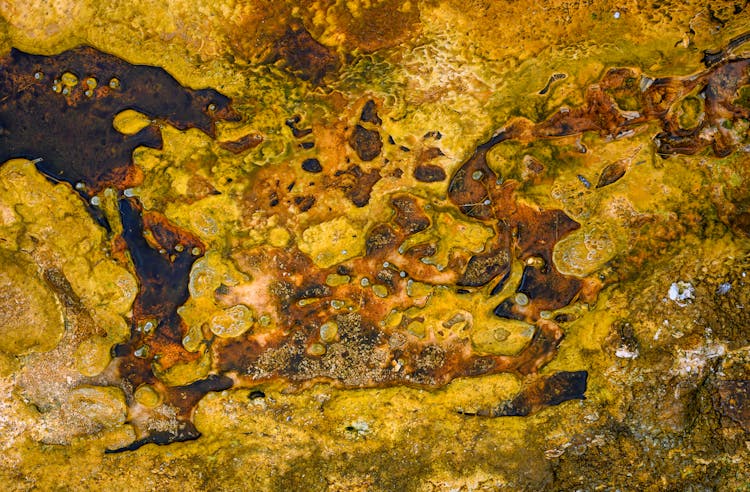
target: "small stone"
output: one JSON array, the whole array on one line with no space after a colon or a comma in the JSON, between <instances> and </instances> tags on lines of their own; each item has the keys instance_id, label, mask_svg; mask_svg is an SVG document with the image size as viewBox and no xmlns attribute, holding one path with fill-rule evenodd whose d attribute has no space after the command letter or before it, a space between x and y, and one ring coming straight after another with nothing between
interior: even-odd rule
<instances>
[{"instance_id":1,"label":"small stone","mask_svg":"<svg viewBox=\"0 0 750 492\"><path fill-rule=\"evenodd\" d=\"M426 328L424 323L419 321L412 321L407 327L408 332L415 336L419 338L423 338L426 332Z\"/></svg>"},{"instance_id":2,"label":"small stone","mask_svg":"<svg viewBox=\"0 0 750 492\"><path fill-rule=\"evenodd\" d=\"M125 422L127 415L127 408L124 395L120 388L106 386L81 386L71 392L64 409L72 415L77 415L89 422L101 427L109 428L121 425Z\"/></svg>"}]
</instances>

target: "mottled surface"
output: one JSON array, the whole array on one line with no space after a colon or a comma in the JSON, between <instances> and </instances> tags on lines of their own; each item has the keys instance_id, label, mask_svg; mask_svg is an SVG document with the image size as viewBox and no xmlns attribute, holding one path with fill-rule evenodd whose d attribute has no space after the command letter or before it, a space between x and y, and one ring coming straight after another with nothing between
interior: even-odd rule
<instances>
[{"instance_id":1,"label":"mottled surface","mask_svg":"<svg viewBox=\"0 0 750 492\"><path fill-rule=\"evenodd\" d=\"M0 2L0 40L5 68L31 60L53 76L46 86L24 69L4 69L2 149L11 160L0 166L0 236L3 270L0 422L3 478L14 490L68 488L323 490L739 490L748 482L747 411L749 197L747 17L744 5L727 2L664 5L458 2L313 2L303 7L277 2L102 5L58 2ZM207 91L233 107L206 127L204 104L190 99Z\"/></svg>"},{"instance_id":2,"label":"mottled surface","mask_svg":"<svg viewBox=\"0 0 750 492\"><path fill-rule=\"evenodd\" d=\"M127 109L135 110L150 118L163 120L180 129L197 128L212 136L215 132L215 121L240 117L229 108L229 99L213 90L193 91L182 87L174 78L161 68L143 66L137 67L88 47L81 47L50 57L32 55L13 49L1 62L3 69L0 77L0 161L4 162L11 158L25 158L34 161L41 172L52 179L72 183L86 198L95 195L106 187L122 190L141 182L132 161L132 152L138 146L162 148L161 136L155 123L132 135L122 135L112 125L115 115Z\"/></svg>"},{"instance_id":3,"label":"mottled surface","mask_svg":"<svg viewBox=\"0 0 750 492\"><path fill-rule=\"evenodd\" d=\"M116 256L128 256L140 285L130 317L131 339L112 348L113 359L107 382L123 391L132 416L128 422L137 428L136 441L117 450L134 450L146 443L164 444L198 438L199 434L192 421L193 409L204 394L280 378L301 382L328 381L347 387L366 387L400 383L438 386L458 377L507 372L523 375L536 374L553 356L563 334L553 322L539 322L538 311L565 307L579 293L580 283L552 273L551 250L557 240L578 226L561 211L538 215L528 209L524 223L497 216L491 221L503 224L493 240L507 246L465 261L455 257L434 271L414 262L425 258L409 253L422 243L403 251L413 235L429 228L431 223L414 198L406 195L393 200L396 226L387 241L367 250L358 262L337 262L322 270L293 247L236 251L238 266L256 282L218 286L213 296L231 307L224 326L213 317L211 332L197 350L187 350L198 342L184 343L189 329L177 312L188 301L194 263L207 249L197 236L176 226L158 212L144 212L137 197L119 196L118 206L121 234L114 238ZM107 121L123 110L134 110L151 117L161 115L180 130L195 127L214 137L216 120L239 119L226 97L209 88L197 93L184 88L162 69L131 65L91 49L82 48L47 59L13 51L5 63L4 158L30 158L33 141L45 136L36 167L46 176L73 184L84 199L108 186L118 193L137 183L131 150L148 142L138 140L119 149L102 131L120 135ZM512 316L539 325L530 345L515 357L475 354L467 341L448 338L441 344L434 337L381 329L389 313L420 305L408 291L415 279L430 284L480 287L510 270L511 233L521 249L519 259L539 257L542 263L532 272L527 266L518 289L532 302L526 313ZM521 415L573 399L584 399L586 372L571 389L563 373L557 373L526 390L510 403L510 413L492 412L492 416ZM366 172L356 165L324 175L324 180L340 188L356 207L368 205L373 187L381 178L378 168ZM485 163L480 169L471 162L458 170L449 190L458 205L470 186L486 187L485 180L497 180ZM368 130L357 124L348 142L362 162L372 161L381 154L382 141L378 130ZM209 367L178 385L159 375L199 359L210 354ZM139 408L137 392L150 391L171 414L169 421ZM270 310L276 332L252 336L253 311ZM287 39L283 50L294 69L304 66L299 59L290 57L311 42L308 34ZM282 189L271 192L267 201L256 195L248 205L275 208L290 203ZM375 103L371 99L363 106L360 122L381 125ZM94 67L110 80L107 88L96 90L96 75L88 76L77 89L80 73L91 73ZM513 206L512 186L502 199L499 192L493 210L506 210ZM89 130L100 144L89 147L69 129ZM335 290L327 286L329 276L355 277L355 288L345 282ZM155 136L151 146L162 147L157 127L149 126L135 134ZM50 89L43 81L46 73L59 73L65 67ZM301 169L318 174L323 169L306 160ZM51 104L58 92L67 106L58 107ZM484 174L469 181L459 177L469 172ZM307 135L287 121L296 138ZM322 245L334 238L322 236L316 240ZM273 174L278 185L284 176L277 171ZM31 122L45 122L35 129ZM285 190L293 192L294 180Z\"/></svg>"}]
</instances>

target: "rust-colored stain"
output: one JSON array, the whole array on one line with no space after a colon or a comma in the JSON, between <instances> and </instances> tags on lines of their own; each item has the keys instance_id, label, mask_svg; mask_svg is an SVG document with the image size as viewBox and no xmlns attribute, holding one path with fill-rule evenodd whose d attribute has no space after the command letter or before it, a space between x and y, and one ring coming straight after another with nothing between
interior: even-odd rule
<instances>
[{"instance_id":1,"label":"rust-colored stain","mask_svg":"<svg viewBox=\"0 0 750 492\"><path fill-rule=\"evenodd\" d=\"M734 104L739 88L748 83L750 60L732 57L733 41L726 50L705 55L707 70L694 76L652 79L629 68L610 69L599 83L588 87L582 107L558 111L539 123L514 118L483 144L450 176L431 160L444 155L437 146L423 150L413 176L420 182L437 183L448 179L448 208L491 229L495 235L481 254L455 253L440 270L422 261L437 248L427 240L404 249L409 239L433 226L424 198L404 192L390 198L391 217L367 231L365 253L323 268L295 246L260 246L233 253L234 262L261 287L252 292L224 284L214 293L217 304L229 306L240 304L246 296L262 296L274 330L223 338L203 327L204 343L194 352L182 346L188 329L176 310L188 300L191 268L206 253L206 245L162 215L145 210L139 200L121 193L141 179L130 155L136 146L161 147L161 135L155 123L128 137L111 127L116 114L130 108L182 130L194 127L214 138L216 121L240 119L227 97L212 89L186 89L163 69L132 64L90 48L80 48L50 57L31 55L15 50L2 62L0 112L0 162L19 156L35 160L38 170L51 179L70 183L85 200L108 186L117 190L122 236L113 240L123 261L130 261L140 286L132 311L130 340L115 347L110 382L123 388L138 435L136 442L115 451L133 450L147 443L165 444L199 437L192 420L195 406L206 393L280 378L300 385L323 381L350 388L403 384L435 388L459 377L511 372L526 379L518 396L478 415L519 417L568 400L584 398L588 374L584 370L541 376L537 372L554 357L564 334L560 325L543 314L566 306L578 298L592 298L601 286L599 280L565 275L556 269L551 257L555 244L580 226L561 210L540 209L518 199L519 182L500 179L487 163L488 151L505 140L533 141L596 131L603 137L620 137L645 122L658 121L663 129L654 142L659 155L692 154L710 146L719 157L732 152L735 145L724 129L725 122L749 117L748 109ZM383 178L376 159L383 153L382 123L376 101L366 101L357 124L346 128L342 138L356 154L355 162L321 162L313 158L297 160L295 169L259 169L254 177L257 185L240 198L246 220L256 210L275 209L282 223L298 212L327 206L311 191L299 196L297 176L305 175L307 189L337 190L357 207L368 205L374 185ZM424 338L383 322L390 313L419 305L420 299L407 294L413 281L444 286L460 294L481 294L483 285L495 296L503 289L515 261L524 266L515 295L497 301L496 316L524 321L535 327L531 342L515 356L476 353L466 338ZM339 65L336 57L302 28L291 28L274 49L291 71L316 84ZM135 401L135 391L145 384L153 388L179 424L166 430L153 430L150 410ZM169 386L156 374L210 356L208 375L188 385ZM705 118L686 129L672 110L698 89L705 98ZM627 164L617 162L604 169L596 188L610 185L627 173ZM235 153L259 144L259 136L248 136L222 146ZM722 394L721 404L733 418L746 420L746 405L740 410ZM286 120L295 137L303 140L315 131L298 127L300 117ZM333 274L351 279L333 286L326 280ZM541 176L545 168L532 162L528 169Z\"/></svg>"},{"instance_id":2,"label":"rust-colored stain","mask_svg":"<svg viewBox=\"0 0 750 492\"><path fill-rule=\"evenodd\" d=\"M161 120L179 129L197 128L210 136L215 136L215 122L221 120L238 120L240 116L232 109L228 98L212 89L193 90L183 87L166 71L157 67L132 65L118 58L87 47L81 47L53 56L44 56L28 54L15 49L1 63L3 67L0 79L0 161L21 157L35 161L38 169L51 179L84 185L76 188L85 196L92 196L106 187L113 187L121 190L138 183L140 178L132 160L132 151L139 146L162 148L161 135L156 122L133 135L120 134L111 124L115 116L126 109L133 109L155 120Z\"/></svg>"},{"instance_id":3,"label":"rust-colored stain","mask_svg":"<svg viewBox=\"0 0 750 492\"><path fill-rule=\"evenodd\" d=\"M746 380L728 380L722 381L718 384L718 405L716 405L723 415L738 423L746 432L750 432L750 381Z\"/></svg>"},{"instance_id":4,"label":"rust-colored stain","mask_svg":"<svg viewBox=\"0 0 750 492\"><path fill-rule=\"evenodd\" d=\"M280 59L284 60L288 69L302 79L310 81L315 84L319 84L326 75L336 71L339 66L339 61L334 51L320 43L303 27L298 25L293 25L288 28L286 32L275 44L274 52L269 61L274 61Z\"/></svg>"}]
</instances>

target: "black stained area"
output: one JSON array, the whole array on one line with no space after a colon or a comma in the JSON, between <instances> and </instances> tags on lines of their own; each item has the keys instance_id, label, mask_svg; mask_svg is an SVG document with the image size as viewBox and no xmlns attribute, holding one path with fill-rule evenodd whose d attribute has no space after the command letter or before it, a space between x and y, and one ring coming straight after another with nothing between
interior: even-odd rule
<instances>
[{"instance_id":1,"label":"black stained area","mask_svg":"<svg viewBox=\"0 0 750 492\"><path fill-rule=\"evenodd\" d=\"M558 405L564 402L576 399L585 399L585 392L587 388L588 373L584 371L561 371L533 383L520 392L512 401L495 409L492 414L496 417L505 416L526 416L544 407Z\"/></svg>"},{"instance_id":2,"label":"black stained area","mask_svg":"<svg viewBox=\"0 0 750 492\"><path fill-rule=\"evenodd\" d=\"M429 218L423 211L416 199L407 195L400 195L395 197L391 200L391 204L395 212L395 216L393 218L393 222L407 234L412 234L423 231L429 227L431 223Z\"/></svg>"},{"instance_id":3,"label":"black stained area","mask_svg":"<svg viewBox=\"0 0 750 492\"><path fill-rule=\"evenodd\" d=\"M441 166L426 164L428 165L420 165L415 168L414 172L414 176L417 181L429 183L444 181L447 177L445 170Z\"/></svg>"},{"instance_id":4,"label":"black stained area","mask_svg":"<svg viewBox=\"0 0 750 492\"><path fill-rule=\"evenodd\" d=\"M307 172L314 173L319 173L323 170L322 166L320 162L317 158L310 158L303 161L301 165L302 169Z\"/></svg>"},{"instance_id":5,"label":"black stained area","mask_svg":"<svg viewBox=\"0 0 750 492\"><path fill-rule=\"evenodd\" d=\"M285 121L285 125L290 128L294 137L299 139L311 134L313 130L310 128L298 128L297 125L301 120L301 118L298 114Z\"/></svg>"},{"instance_id":6,"label":"black stained area","mask_svg":"<svg viewBox=\"0 0 750 492\"><path fill-rule=\"evenodd\" d=\"M395 244L397 237L392 228L386 224L381 224L374 227L367 236L366 243L366 251L368 256L378 251L385 250Z\"/></svg>"},{"instance_id":7,"label":"black stained area","mask_svg":"<svg viewBox=\"0 0 750 492\"><path fill-rule=\"evenodd\" d=\"M381 152L383 144L381 136L377 130L369 130L360 125L356 125L349 139L349 144L355 151L360 159L365 162L374 160Z\"/></svg>"},{"instance_id":8,"label":"black stained area","mask_svg":"<svg viewBox=\"0 0 750 492\"><path fill-rule=\"evenodd\" d=\"M294 202L297 206L301 212L305 212L308 210L314 205L316 201L315 197L307 195L309 196L298 196L294 198Z\"/></svg>"},{"instance_id":9,"label":"black stained area","mask_svg":"<svg viewBox=\"0 0 750 492\"><path fill-rule=\"evenodd\" d=\"M365 104L362 110L360 118L361 121L371 123L375 125L381 125L382 121L378 115L376 106L373 100L368 100Z\"/></svg>"},{"instance_id":10,"label":"black stained area","mask_svg":"<svg viewBox=\"0 0 750 492\"><path fill-rule=\"evenodd\" d=\"M176 309L188 299L188 284L190 272L193 264L202 252L196 256L192 250L193 245L184 245L181 252L173 251L161 252L153 248L144 237L144 225L140 210L134 198L124 198L119 201L119 212L123 227L122 235L127 245L140 285L135 308L141 317L164 317L176 312ZM151 233L156 236L164 236L169 241L171 235L167 229L154 227Z\"/></svg>"},{"instance_id":11,"label":"black stained area","mask_svg":"<svg viewBox=\"0 0 750 492\"><path fill-rule=\"evenodd\" d=\"M64 181L74 185L82 182L77 191L86 199L107 187L123 189L134 184L136 177L132 156L133 150L139 146L162 148L162 138L157 125L153 124L132 135L121 134L113 128L113 117L127 109L133 109L151 118L165 121L178 129L196 128L213 137L215 133L215 122L219 120L239 120L239 115L231 109L229 98L212 89L193 90L182 86L163 68L130 64L116 57L88 47L79 47L54 56L39 56L13 49L0 63L0 163L15 157L34 160L39 171L54 181Z\"/></svg>"},{"instance_id":12,"label":"black stained area","mask_svg":"<svg viewBox=\"0 0 750 492\"><path fill-rule=\"evenodd\" d=\"M581 283L578 279L572 278L565 278L551 268L539 268L532 266L526 266L523 271L522 278L518 288L517 292L527 295L530 300L540 299L544 301L546 310L555 310L568 305L578 293L581 287Z\"/></svg>"},{"instance_id":13,"label":"black stained area","mask_svg":"<svg viewBox=\"0 0 750 492\"><path fill-rule=\"evenodd\" d=\"M183 427L175 431L160 431L154 432L123 447L112 449L105 449L105 454L114 454L129 451L134 451L147 444L166 445L176 442L183 442L198 439L201 434L192 422L187 421L183 423Z\"/></svg>"}]
</instances>

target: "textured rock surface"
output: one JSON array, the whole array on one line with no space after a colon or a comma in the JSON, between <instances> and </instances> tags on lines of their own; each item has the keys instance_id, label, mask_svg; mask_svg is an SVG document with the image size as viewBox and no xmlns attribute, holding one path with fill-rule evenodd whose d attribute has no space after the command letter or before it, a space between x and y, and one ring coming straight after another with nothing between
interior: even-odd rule
<instances>
[{"instance_id":1,"label":"textured rock surface","mask_svg":"<svg viewBox=\"0 0 750 492\"><path fill-rule=\"evenodd\" d=\"M53 56L83 44L99 50L72 52L105 63L53 67L48 88L28 69L3 87L27 105L0 96L0 144L42 119L52 130L69 121L67 133L39 132L2 146L0 156L34 159L64 145L68 168L54 162L13 160L0 165L1 331L0 356L0 476L15 490L59 488L61 478L70 489L545 490L742 490L748 482L748 339L750 299L750 161L748 157L747 11L736 3L610 4L459 2L313 2L305 6L273 2L134 2L118 7L82 2L0 2L0 52L8 68L11 49ZM158 67L173 96L208 88L233 100L211 123L129 103L95 110L85 91L119 88L93 72L142 64ZM200 440L162 446L146 445L195 437ZM128 107L147 114L125 113L111 126L117 112Z\"/></svg>"}]
</instances>

